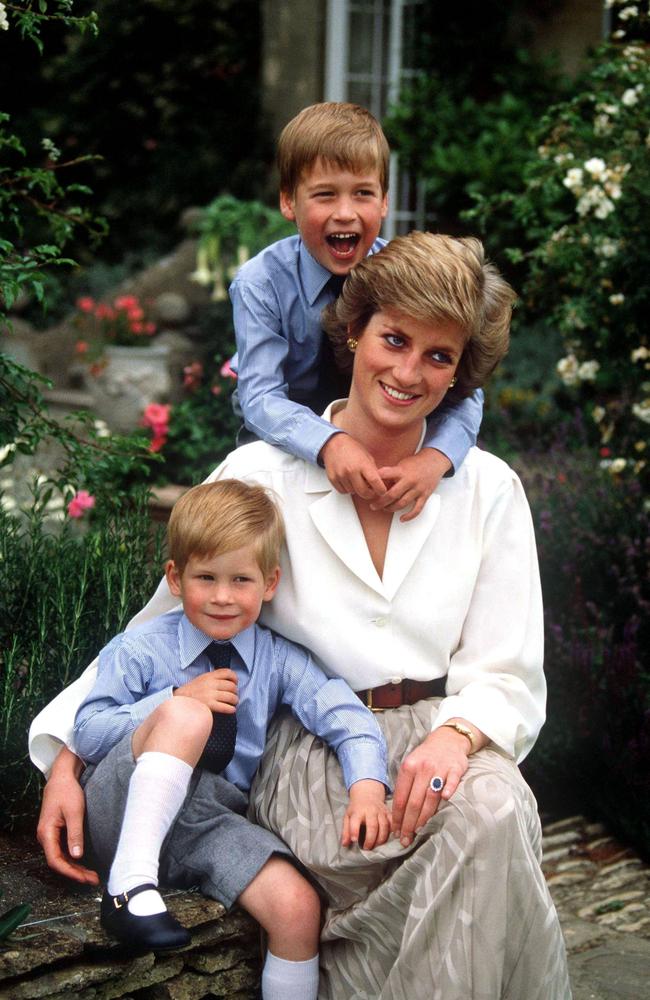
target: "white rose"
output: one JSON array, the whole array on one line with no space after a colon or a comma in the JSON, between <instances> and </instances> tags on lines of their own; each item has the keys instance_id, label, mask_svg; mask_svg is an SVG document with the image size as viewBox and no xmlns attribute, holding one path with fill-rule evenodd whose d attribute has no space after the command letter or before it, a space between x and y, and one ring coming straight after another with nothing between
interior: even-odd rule
<instances>
[{"instance_id":1,"label":"white rose","mask_svg":"<svg viewBox=\"0 0 650 1000\"><path fill-rule=\"evenodd\" d=\"M573 354L561 359L557 364L556 369L564 384L568 386L573 386L579 383L580 379L578 373L579 366L576 358Z\"/></svg>"},{"instance_id":2,"label":"white rose","mask_svg":"<svg viewBox=\"0 0 650 1000\"><path fill-rule=\"evenodd\" d=\"M635 105L638 101L638 94L635 88L628 88L623 94L621 98L622 103L627 106L631 106Z\"/></svg>"},{"instance_id":3,"label":"white rose","mask_svg":"<svg viewBox=\"0 0 650 1000\"><path fill-rule=\"evenodd\" d=\"M577 166L569 169L563 181L564 186L572 190L578 189L582 187L583 179L583 170Z\"/></svg>"},{"instance_id":4,"label":"white rose","mask_svg":"<svg viewBox=\"0 0 650 1000\"><path fill-rule=\"evenodd\" d=\"M583 381L594 381L600 366L599 362L593 360L592 360L581 363L577 373L579 379Z\"/></svg>"},{"instance_id":5,"label":"white rose","mask_svg":"<svg viewBox=\"0 0 650 1000\"><path fill-rule=\"evenodd\" d=\"M634 415L645 423L650 423L650 397L641 402L633 405L632 410Z\"/></svg>"},{"instance_id":6,"label":"white rose","mask_svg":"<svg viewBox=\"0 0 650 1000\"><path fill-rule=\"evenodd\" d=\"M592 417L594 422L599 423L603 420L606 415L606 410L601 406L595 406L592 412Z\"/></svg>"},{"instance_id":7,"label":"white rose","mask_svg":"<svg viewBox=\"0 0 650 1000\"><path fill-rule=\"evenodd\" d=\"M633 17L638 16L638 5L629 5L621 10L619 13L620 20L627 20Z\"/></svg>"},{"instance_id":8,"label":"white rose","mask_svg":"<svg viewBox=\"0 0 650 1000\"><path fill-rule=\"evenodd\" d=\"M613 305L618 305L622 304L625 300L625 295L622 293L615 293L609 296L609 302Z\"/></svg>"},{"instance_id":9,"label":"white rose","mask_svg":"<svg viewBox=\"0 0 650 1000\"><path fill-rule=\"evenodd\" d=\"M641 346L631 352L630 359L634 362L645 360L650 356L650 352L646 346Z\"/></svg>"},{"instance_id":10,"label":"white rose","mask_svg":"<svg viewBox=\"0 0 650 1000\"><path fill-rule=\"evenodd\" d=\"M617 474L623 471L627 463L625 459L621 458L616 458L610 462L609 471L613 474Z\"/></svg>"},{"instance_id":11,"label":"white rose","mask_svg":"<svg viewBox=\"0 0 650 1000\"><path fill-rule=\"evenodd\" d=\"M598 180L603 176L606 171L606 165L605 161L598 157L594 157L584 162L584 167L594 180Z\"/></svg>"}]
</instances>

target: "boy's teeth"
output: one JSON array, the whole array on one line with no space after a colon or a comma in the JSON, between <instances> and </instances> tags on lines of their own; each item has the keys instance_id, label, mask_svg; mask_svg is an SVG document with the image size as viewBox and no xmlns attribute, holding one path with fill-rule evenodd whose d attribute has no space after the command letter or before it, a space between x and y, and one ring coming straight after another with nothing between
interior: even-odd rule
<instances>
[{"instance_id":1,"label":"boy's teeth","mask_svg":"<svg viewBox=\"0 0 650 1000\"><path fill-rule=\"evenodd\" d=\"M354 249L359 240L358 234L352 233L341 232L331 234L326 238L332 247L341 252L347 253Z\"/></svg>"}]
</instances>

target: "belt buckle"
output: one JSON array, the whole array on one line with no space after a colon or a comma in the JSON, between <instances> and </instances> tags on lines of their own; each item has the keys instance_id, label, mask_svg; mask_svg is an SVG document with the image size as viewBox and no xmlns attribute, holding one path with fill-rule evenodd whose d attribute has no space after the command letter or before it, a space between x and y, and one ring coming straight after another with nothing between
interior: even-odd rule
<instances>
[{"instance_id":1,"label":"belt buckle","mask_svg":"<svg viewBox=\"0 0 650 1000\"><path fill-rule=\"evenodd\" d=\"M380 707L373 707L372 689L366 689L366 705L368 709L372 712L377 714L381 713L385 711L385 709Z\"/></svg>"}]
</instances>

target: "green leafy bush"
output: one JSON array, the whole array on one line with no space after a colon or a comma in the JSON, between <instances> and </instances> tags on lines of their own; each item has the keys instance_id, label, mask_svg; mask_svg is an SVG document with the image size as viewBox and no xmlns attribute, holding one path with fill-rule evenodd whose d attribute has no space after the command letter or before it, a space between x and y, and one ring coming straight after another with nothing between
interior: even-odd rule
<instances>
[{"instance_id":1,"label":"green leafy bush","mask_svg":"<svg viewBox=\"0 0 650 1000\"><path fill-rule=\"evenodd\" d=\"M161 536L153 531L144 494L118 506L96 503L89 527L84 532L68 518L54 531L47 510L51 495L48 487L36 487L33 504L24 513L8 513L0 503L0 590L2 605L0 622L0 813L5 829L32 821L39 804L40 781L27 756L27 733L32 718L66 684L73 680L109 639L124 628L130 617L146 602L159 579L162 563Z\"/></svg>"},{"instance_id":2,"label":"green leafy bush","mask_svg":"<svg viewBox=\"0 0 650 1000\"><path fill-rule=\"evenodd\" d=\"M131 252L167 251L177 239L179 214L190 205L204 204L220 190L259 196L265 189L270 147L261 124L259 98L260 0L102 0L101 4L75 0L75 8L96 7L97 38L80 37L78 31L44 32L47 54L43 60L15 45L15 31L0 32L0 86L3 110L13 115L19 137L31 156L39 154L40 136L46 136L70 159L81 150L100 157L93 168L92 182L97 208L109 221L111 231L101 250L105 259L121 260L125 246ZM73 180L89 184L89 170L81 163ZM74 257L85 261L83 249L74 248Z\"/></svg>"},{"instance_id":3,"label":"green leafy bush","mask_svg":"<svg viewBox=\"0 0 650 1000\"><path fill-rule=\"evenodd\" d=\"M551 63L533 59L525 47L525 38L515 24L519 3L490 1L467 9L467 5L422 4L417 7L412 56L415 69L412 81L404 86L385 123L387 134L403 165L424 183L428 227L443 232L470 233L476 229L463 220L464 213L473 207L477 198L488 197L518 183L526 157L529 137L544 110L561 94L563 83ZM489 248L497 250L513 239L513 219L505 214L493 219L485 237Z\"/></svg>"},{"instance_id":4,"label":"green leafy bush","mask_svg":"<svg viewBox=\"0 0 650 1000\"><path fill-rule=\"evenodd\" d=\"M621 41L600 46L571 99L551 108L542 121L523 174L523 187L493 198L482 210L485 227L511 212L525 237L509 250L509 257L524 268L522 299L527 321L537 318L562 335L563 349L556 360L557 398L584 410L590 420L592 442L600 447L602 462L613 475L630 474L647 482L647 431L650 420L650 349L647 326L650 297L647 275L650 265L650 234L646 220L650 194L650 167L647 98L650 91L650 53L645 43Z\"/></svg>"},{"instance_id":5,"label":"green leafy bush","mask_svg":"<svg viewBox=\"0 0 650 1000\"><path fill-rule=\"evenodd\" d=\"M644 507L638 480L613 479L606 471L596 469L588 449L578 452L560 438L550 451L523 459L520 470L534 514L545 607L546 633L545 669L548 685L547 721L535 748L523 768L542 805L558 813L584 811L603 820L646 854L650 854L650 671L646 660L650 641L650 512Z\"/></svg>"}]
</instances>

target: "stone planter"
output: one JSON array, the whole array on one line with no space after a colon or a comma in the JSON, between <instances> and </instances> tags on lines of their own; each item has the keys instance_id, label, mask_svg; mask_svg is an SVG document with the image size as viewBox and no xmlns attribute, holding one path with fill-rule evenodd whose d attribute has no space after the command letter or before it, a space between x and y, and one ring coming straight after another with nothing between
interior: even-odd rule
<instances>
[{"instance_id":1,"label":"stone planter","mask_svg":"<svg viewBox=\"0 0 650 1000\"><path fill-rule=\"evenodd\" d=\"M172 387L169 369L169 345L156 343L143 346L126 347L118 346L107 346L105 353L106 364L97 375L87 374L85 378L86 387L93 397L93 410L116 432L129 433L137 428L144 409L150 402L164 402L168 397Z\"/></svg>"}]
</instances>

